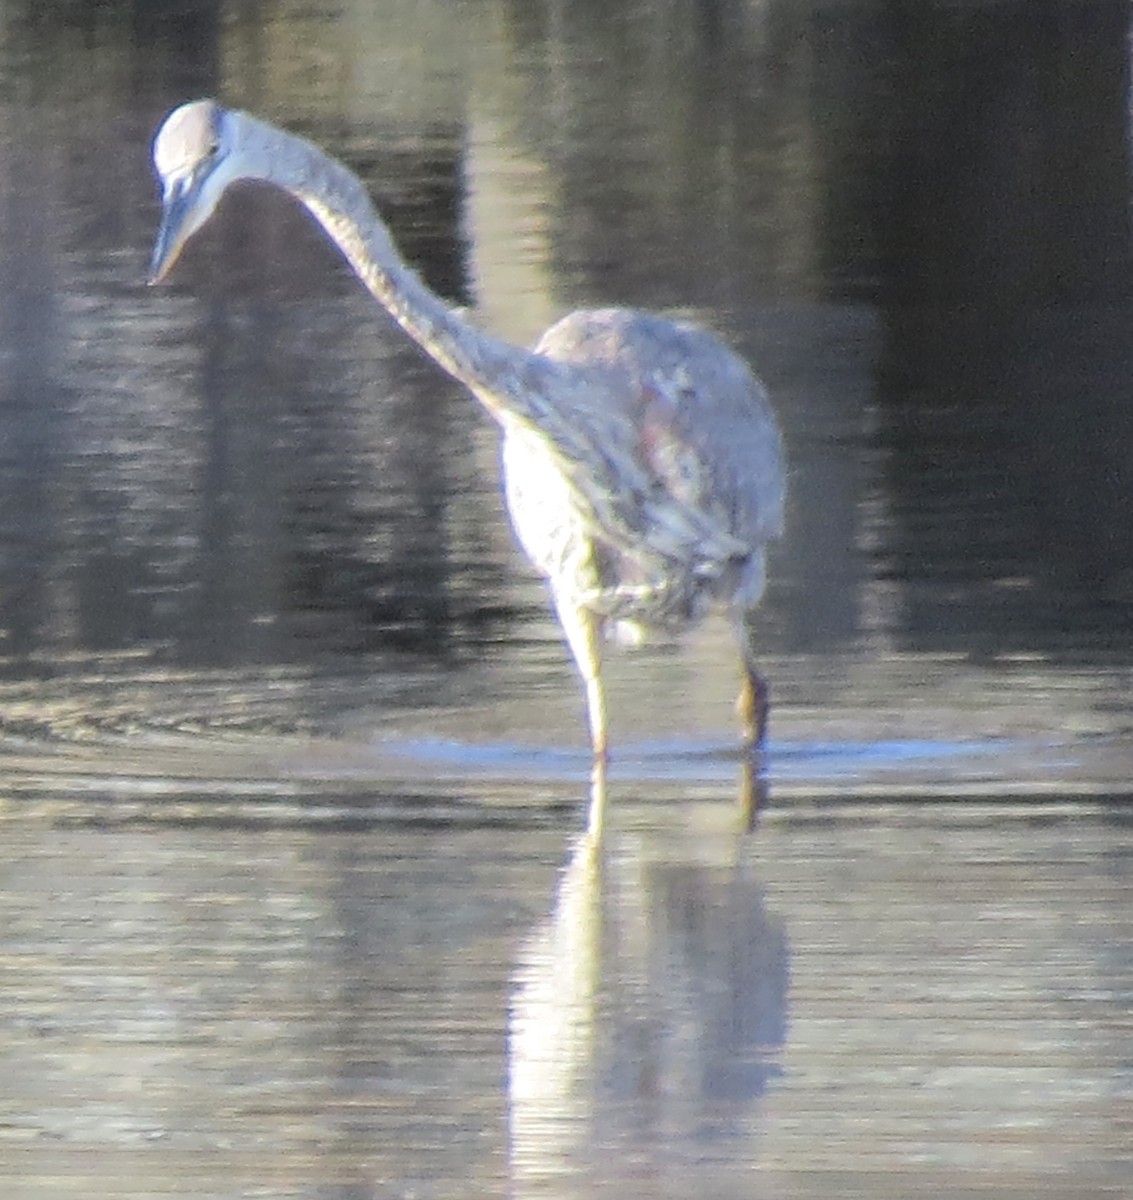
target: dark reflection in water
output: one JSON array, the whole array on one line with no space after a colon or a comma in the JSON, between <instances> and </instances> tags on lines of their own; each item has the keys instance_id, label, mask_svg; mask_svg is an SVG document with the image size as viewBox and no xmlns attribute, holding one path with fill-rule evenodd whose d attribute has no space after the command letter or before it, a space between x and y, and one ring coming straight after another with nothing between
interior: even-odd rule
<instances>
[{"instance_id":1,"label":"dark reflection in water","mask_svg":"<svg viewBox=\"0 0 1133 1200\"><path fill-rule=\"evenodd\" d=\"M653 5L425 5L411 17L346 4L265 23L212 6L90 9L85 29L17 4L5 11L4 192L0 209L4 588L0 600L9 674L43 655L131 650L190 665L302 661L401 647L430 661L479 654L499 636L521 637L541 599L500 525L491 435L470 404L381 319L293 205L250 189L229 200L221 227L202 238L169 292L139 287L155 209L145 147L158 115L189 93L218 92L320 138L370 180L403 245L433 284L456 301L473 295L503 332L524 340L551 314L578 303L621 302L686 310L717 327L755 360L783 412L794 464L791 534L777 564L765 626L770 651L857 651L877 643L909 651L1125 652L1130 618L1126 392L1129 298L1125 4L979 5L926 5L909 15L864 2L838 6L789 3L655 12ZM339 60L355 91L338 89L314 63Z\"/></svg>"},{"instance_id":2,"label":"dark reflection in water","mask_svg":"<svg viewBox=\"0 0 1133 1200\"><path fill-rule=\"evenodd\" d=\"M901 45L931 46L922 62L902 54L897 76L907 115L895 143L893 183L884 205L888 229L887 336L878 374L895 493L893 570L907 586L905 641L927 648L960 648L983 655L1039 646L1070 653L1099 644L1128 650L1133 555L1125 531L1133 518L1133 467L1125 449L1133 438L1133 417L1125 398L1133 364L1128 333L1133 276L1130 271L1127 10L1118 4L1031 7L1025 27L1012 20L1017 6L936 13L905 28Z\"/></svg>"}]
</instances>

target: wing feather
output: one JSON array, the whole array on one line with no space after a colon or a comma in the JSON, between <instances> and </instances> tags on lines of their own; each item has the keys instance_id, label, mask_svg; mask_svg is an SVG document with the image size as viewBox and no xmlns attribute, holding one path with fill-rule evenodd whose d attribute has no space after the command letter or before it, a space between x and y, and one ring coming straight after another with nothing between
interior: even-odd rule
<instances>
[{"instance_id":1,"label":"wing feather","mask_svg":"<svg viewBox=\"0 0 1133 1200\"><path fill-rule=\"evenodd\" d=\"M782 533L784 490L781 437L765 391L744 361L703 330L625 309L573 313L549 330L535 350L572 369L577 389L570 412L557 414L569 428L573 445L563 446L548 429L563 462L563 471L595 527L593 532L629 556L657 557L694 572L713 574Z\"/></svg>"}]
</instances>

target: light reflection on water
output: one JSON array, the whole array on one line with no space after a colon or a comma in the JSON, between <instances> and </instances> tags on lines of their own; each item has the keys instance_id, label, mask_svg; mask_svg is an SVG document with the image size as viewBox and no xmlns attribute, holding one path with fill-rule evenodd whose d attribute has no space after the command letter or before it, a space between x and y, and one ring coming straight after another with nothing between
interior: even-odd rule
<instances>
[{"instance_id":1,"label":"light reflection on water","mask_svg":"<svg viewBox=\"0 0 1133 1200\"><path fill-rule=\"evenodd\" d=\"M736 1196L760 1177L792 1194L827 1194L835 1170L845 1194L864 1195L895 1177L948 1196L956 1188L1061 1180L1060 1195L1099 1195L1129 1179L1130 1149L1119 1133L1131 1082L1122 1069L1132 980L1129 822L1085 817L1022 818L1003 809L948 816L875 806L868 817L778 820L746 840L696 805L665 823L613 836L601 850L566 836L570 816L548 826L386 821L367 830L167 828L94 834L20 819L5 821L3 1099L1 1156L18 1195L299 1195L503 1193L574 1197L625 1190L664 1197L694 1186Z\"/></svg>"},{"instance_id":2,"label":"light reflection on water","mask_svg":"<svg viewBox=\"0 0 1133 1200\"><path fill-rule=\"evenodd\" d=\"M779 1075L787 1028L789 954L782 925L765 914L760 886L747 862L651 860L640 838L605 855L591 838L579 839L559 882L552 911L520 950L509 1010L509 1131L513 1176L519 1187L555 1179L584 1195L597 1179L633 1178L647 1161L650 1175L695 1168L711 1177L744 1161L757 1162L761 1101Z\"/></svg>"}]
</instances>

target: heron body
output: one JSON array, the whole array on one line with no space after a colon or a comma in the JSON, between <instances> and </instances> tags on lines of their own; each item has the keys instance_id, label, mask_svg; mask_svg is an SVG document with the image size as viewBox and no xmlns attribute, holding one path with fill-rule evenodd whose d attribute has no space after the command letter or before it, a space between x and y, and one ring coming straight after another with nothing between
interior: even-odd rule
<instances>
[{"instance_id":1,"label":"heron body","mask_svg":"<svg viewBox=\"0 0 1133 1200\"><path fill-rule=\"evenodd\" d=\"M766 393L744 361L705 331L649 313L619 308L575 311L552 326L529 351L479 331L426 287L404 262L357 176L312 144L249 116L204 100L184 105L168 116L154 143L154 161L163 186L163 219L154 249L151 282L165 278L189 237L209 219L227 185L241 178L266 180L290 192L312 212L377 300L444 369L468 387L501 428L506 501L519 542L548 583L560 624L584 683L596 780L603 796L608 733L600 670L601 638L617 626L684 628L715 603L730 610L742 662L741 717L745 745L754 750L764 743L767 692L756 665L748 618L764 591L766 548L782 532L785 486L782 440ZM601 822L601 802L591 806L591 827Z\"/></svg>"}]
</instances>

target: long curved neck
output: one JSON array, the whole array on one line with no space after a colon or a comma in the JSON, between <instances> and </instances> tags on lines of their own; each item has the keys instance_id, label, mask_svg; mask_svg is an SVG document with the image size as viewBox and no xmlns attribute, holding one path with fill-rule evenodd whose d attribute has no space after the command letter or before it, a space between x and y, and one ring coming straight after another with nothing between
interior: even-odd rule
<instances>
[{"instance_id":1,"label":"long curved neck","mask_svg":"<svg viewBox=\"0 0 1133 1200\"><path fill-rule=\"evenodd\" d=\"M451 375L466 385L498 420L508 413L530 417L523 395L534 379L551 365L539 356L476 329L426 286L402 258L359 178L315 145L244 115L244 119L254 127L262 177L289 191L306 206L341 251L361 281L410 336Z\"/></svg>"}]
</instances>

